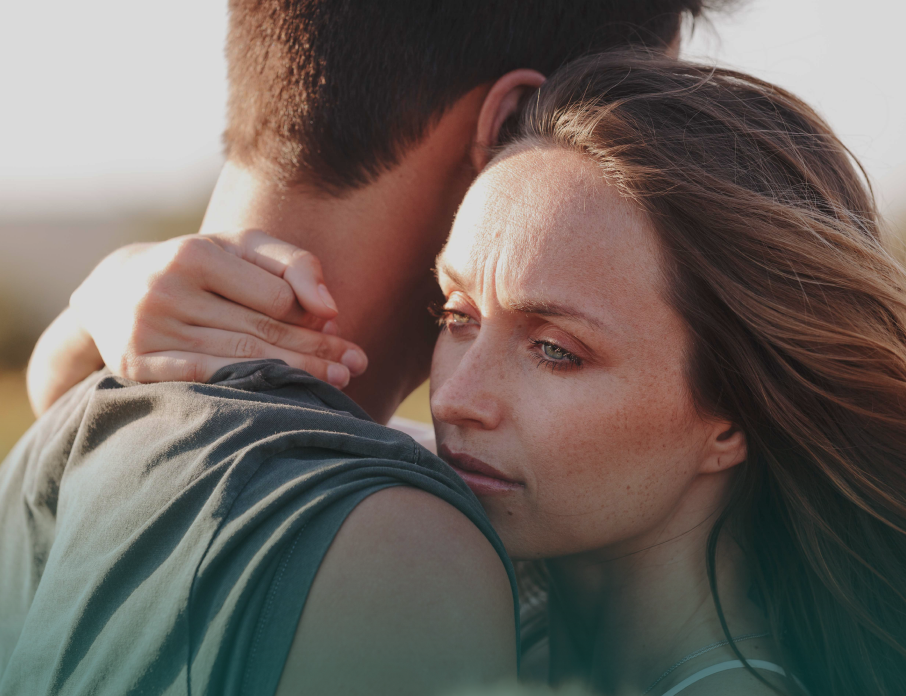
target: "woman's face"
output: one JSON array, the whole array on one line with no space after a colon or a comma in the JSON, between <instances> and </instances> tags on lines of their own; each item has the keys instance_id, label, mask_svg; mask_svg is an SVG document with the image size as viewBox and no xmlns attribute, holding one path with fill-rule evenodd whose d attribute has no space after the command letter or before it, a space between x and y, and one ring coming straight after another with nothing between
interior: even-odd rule
<instances>
[{"instance_id":1,"label":"woman's face","mask_svg":"<svg viewBox=\"0 0 906 696\"><path fill-rule=\"evenodd\" d=\"M706 455L715 426L696 414L684 377L687 337L682 320L666 302L656 236L644 214L603 181L599 171L587 157L558 148L521 148L496 161L471 188L458 214L448 243L438 259L439 280L446 299L442 321L445 327L434 352L431 402L440 454L456 468L480 499L507 548L515 558L551 557L602 549L628 553L649 543L670 526Z\"/></svg>"}]
</instances>

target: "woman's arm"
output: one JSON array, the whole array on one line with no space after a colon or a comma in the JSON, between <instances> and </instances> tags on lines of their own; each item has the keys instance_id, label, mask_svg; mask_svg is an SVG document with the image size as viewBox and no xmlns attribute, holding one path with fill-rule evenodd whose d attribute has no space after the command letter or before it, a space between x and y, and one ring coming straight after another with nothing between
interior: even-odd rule
<instances>
[{"instance_id":1,"label":"woman's arm","mask_svg":"<svg viewBox=\"0 0 906 696\"><path fill-rule=\"evenodd\" d=\"M103 366L103 360L91 336L82 328L71 309L67 308L51 323L38 340L30 358L26 375L27 391L32 409L36 416L40 416L73 386Z\"/></svg>"},{"instance_id":2,"label":"woman's arm","mask_svg":"<svg viewBox=\"0 0 906 696\"><path fill-rule=\"evenodd\" d=\"M319 261L311 254L256 230L236 234L192 235L154 244L136 244L117 250L103 260L73 294L69 308L45 331L32 354L28 371L29 398L36 415L40 415L65 392L105 363L117 375L142 382L179 381L206 381L221 367L242 360L277 358L342 388L367 368L367 358L357 346L336 336L332 319L339 313L323 282Z\"/></svg>"}]
</instances>

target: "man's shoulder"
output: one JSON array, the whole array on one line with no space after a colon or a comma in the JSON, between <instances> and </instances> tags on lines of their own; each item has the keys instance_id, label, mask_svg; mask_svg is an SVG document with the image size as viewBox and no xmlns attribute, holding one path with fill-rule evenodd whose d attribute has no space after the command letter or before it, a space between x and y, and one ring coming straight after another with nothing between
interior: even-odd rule
<instances>
[{"instance_id":1,"label":"man's shoulder","mask_svg":"<svg viewBox=\"0 0 906 696\"><path fill-rule=\"evenodd\" d=\"M23 674L46 659L61 639L75 648L85 643L85 631L101 631L105 645L128 645L138 621L149 647L183 644L182 618L190 622L199 648L187 672L219 693L238 672L249 689L273 692L310 586L338 530L359 504L375 495L384 524L417 534L445 524L419 558L441 558L453 537L473 540L497 579L509 573L502 548L474 496L451 469L405 435L372 422L340 393L297 370L266 364L238 369L212 384L138 385L105 373L80 386L51 418L67 444L25 469L41 486L26 488L9 479L5 534L22 542L5 550L9 557L47 560L27 574L47 588L29 608L22 639L30 648L17 660ZM60 661L77 665L73 679L114 669L115 653L85 659L69 652L59 654ZM352 525L365 520L369 548L382 549L386 536L375 537L374 507L368 503ZM148 662L136 666L142 684L164 679L148 650ZM408 487L425 491L404 504L380 491ZM90 622L73 612L87 596L93 604ZM37 512L45 520L38 550L34 525Z\"/></svg>"},{"instance_id":2,"label":"man's shoulder","mask_svg":"<svg viewBox=\"0 0 906 696\"><path fill-rule=\"evenodd\" d=\"M62 492L110 508L113 502L135 500L155 508L197 490L196 510L200 513L207 496L216 496L221 505L242 500L242 505L275 504L288 486L303 497L316 496L321 489L408 473L417 477L429 470L456 488L456 479L407 435L375 423L341 392L303 372L275 360L235 364L219 371L209 383L172 383L140 384L108 374L96 380L79 417L72 420L69 427L76 428L66 465L70 470Z\"/></svg>"},{"instance_id":3,"label":"man's shoulder","mask_svg":"<svg viewBox=\"0 0 906 696\"><path fill-rule=\"evenodd\" d=\"M317 447L346 452L354 456L371 456L411 461L419 456L411 438L373 422L364 411L340 391L302 371L272 360L239 363L223 368L207 383L168 383L141 384L108 374L96 377L77 418L69 420L69 427L78 428L81 432L75 443L75 456L87 456L99 447L126 448L131 452L148 453L146 458L179 457L185 453L196 456L202 451L207 458L228 457L238 450L262 449L274 453L298 447Z\"/></svg>"},{"instance_id":4,"label":"man's shoulder","mask_svg":"<svg viewBox=\"0 0 906 696\"><path fill-rule=\"evenodd\" d=\"M256 361L235 364L219 371L209 383L169 383L141 384L101 371L78 386L40 420L7 468L22 473L8 488L21 497L20 484L28 478L43 491L49 514L56 518L57 496L79 499L77 510L92 506L121 513L132 508L153 511L195 491L194 509L200 513L206 495L217 496L222 505L243 497L249 505L254 495L269 500L288 485L305 492L379 479L454 491L461 497L470 498L469 492L448 467L402 432L374 423L354 402L333 387L279 361Z\"/></svg>"},{"instance_id":5,"label":"man's shoulder","mask_svg":"<svg viewBox=\"0 0 906 696\"><path fill-rule=\"evenodd\" d=\"M209 413L224 412L235 412L246 418L253 417L260 413L290 409L302 409L309 413L325 412L365 421L372 421L361 408L338 390L303 371L276 360L257 360L232 364L220 370L206 383L182 382L161 382L144 384L116 376L104 370L86 380L89 386L88 396L99 404L94 415L100 418L111 418L113 409L134 408L144 415L161 415L165 417L181 418L184 409L201 409Z\"/></svg>"},{"instance_id":6,"label":"man's shoulder","mask_svg":"<svg viewBox=\"0 0 906 696\"><path fill-rule=\"evenodd\" d=\"M360 503L344 522L322 562L297 629L276 694L296 693L303 684L323 693L428 693L444 688L490 682L513 676L516 670L514 600L507 568L495 546L461 510L419 489L395 487L381 490ZM405 685L398 681L405 674Z\"/></svg>"}]
</instances>

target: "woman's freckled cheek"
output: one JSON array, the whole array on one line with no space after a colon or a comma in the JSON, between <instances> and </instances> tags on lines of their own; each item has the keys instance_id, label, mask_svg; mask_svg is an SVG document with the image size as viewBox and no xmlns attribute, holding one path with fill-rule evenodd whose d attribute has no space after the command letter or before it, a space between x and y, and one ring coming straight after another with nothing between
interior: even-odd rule
<instances>
[{"instance_id":1,"label":"woman's freckled cheek","mask_svg":"<svg viewBox=\"0 0 906 696\"><path fill-rule=\"evenodd\" d=\"M660 475L669 464L664 457L669 454L668 440L681 424L681 415L676 406L676 394L646 385L626 386L610 399L601 398L600 385L592 384L586 389L572 387L571 407L563 418L548 419L546 428L543 411L532 418L533 439L539 444L528 451L544 452L549 455L536 460L538 467L536 472L538 504L553 513L568 506L573 510L598 509L607 505L608 493L624 488L628 493L626 503L633 498L636 505L623 505L623 515L651 499ZM650 376L663 383L663 373ZM616 512L600 511L608 516Z\"/></svg>"}]
</instances>

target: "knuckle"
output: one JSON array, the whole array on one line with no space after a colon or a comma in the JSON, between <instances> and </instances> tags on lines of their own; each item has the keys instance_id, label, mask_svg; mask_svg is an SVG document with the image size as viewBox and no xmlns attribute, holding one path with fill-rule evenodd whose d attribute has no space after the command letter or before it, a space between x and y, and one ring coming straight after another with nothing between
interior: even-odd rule
<instances>
[{"instance_id":1,"label":"knuckle","mask_svg":"<svg viewBox=\"0 0 906 696\"><path fill-rule=\"evenodd\" d=\"M255 337L247 335L241 335L235 340L233 348L233 357L244 358L256 358L264 356L260 341Z\"/></svg>"},{"instance_id":2,"label":"knuckle","mask_svg":"<svg viewBox=\"0 0 906 696\"><path fill-rule=\"evenodd\" d=\"M171 261L164 268L148 277L147 281L136 299L136 309L140 311L153 309L156 301L161 300L170 294L173 281L173 275L186 273L185 267Z\"/></svg>"},{"instance_id":3,"label":"knuckle","mask_svg":"<svg viewBox=\"0 0 906 696\"><path fill-rule=\"evenodd\" d=\"M326 374L326 369L320 361L313 358L313 357L303 355L297 359L295 367L303 370L320 379L323 379Z\"/></svg>"},{"instance_id":4,"label":"knuckle","mask_svg":"<svg viewBox=\"0 0 906 696\"><path fill-rule=\"evenodd\" d=\"M181 333L174 336L179 343L181 350L204 354L206 349L211 350L206 335L202 334L187 333L183 334Z\"/></svg>"},{"instance_id":5,"label":"knuckle","mask_svg":"<svg viewBox=\"0 0 906 696\"><path fill-rule=\"evenodd\" d=\"M330 359L340 352L331 340L327 336L323 336L318 339L318 341L313 353L317 357L323 359Z\"/></svg>"},{"instance_id":6,"label":"knuckle","mask_svg":"<svg viewBox=\"0 0 906 696\"><path fill-rule=\"evenodd\" d=\"M270 316L274 318L281 318L287 316L292 310L295 304L295 296L290 286L286 283L281 283L270 299Z\"/></svg>"},{"instance_id":7,"label":"knuckle","mask_svg":"<svg viewBox=\"0 0 906 696\"><path fill-rule=\"evenodd\" d=\"M253 228L246 228L226 236L232 242L241 246L255 242L260 238L262 234L260 230Z\"/></svg>"},{"instance_id":8,"label":"knuckle","mask_svg":"<svg viewBox=\"0 0 906 696\"><path fill-rule=\"evenodd\" d=\"M322 332L321 331L327 322L327 320L305 311L296 323L299 327L318 332Z\"/></svg>"},{"instance_id":9,"label":"knuckle","mask_svg":"<svg viewBox=\"0 0 906 696\"><path fill-rule=\"evenodd\" d=\"M204 366L200 360L192 360L184 363L183 374L183 381L194 382L204 382L206 376Z\"/></svg>"},{"instance_id":10,"label":"knuckle","mask_svg":"<svg viewBox=\"0 0 906 696\"><path fill-rule=\"evenodd\" d=\"M173 240L174 251L166 268L172 270L178 270L195 269L202 264L216 245L212 240L196 235L190 235Z\"/></svg>"},{"instance_id":11,"label":"knuckle","mask_svg":"<svg viewBox=\"0 0 906 696\"><path fill-rule=\"evenodd\" d=\"M242 246L244 239L241 232L227 231L226 232L206 233L201 239L210 242L218 250L224 251L237 256L242 256Z\"/></svg>"},{"instance_id":12,"label":"knuckle","mask_svg":"<svg viewBox=\"0 0 906 696\"><path fill-rule=\"evenodd\" d=\"M284 325L267 316L261 315L256 318L254 329L257 336L262 340L270 344L275 345L281 341L285 336L286 332Z\"/></svg>"},{"instance_id":13,"label":"knuckle","mask_svg":"<svg viewBox=\"0 0 906 696\"><path fill-rule=\"evenodd\" d=\"M299 249L295 249L292 254L292 262L307 271L312 275L320 277L322 272L321 264L318 258L311 252Z\"/></svg>"}]
</instances>

